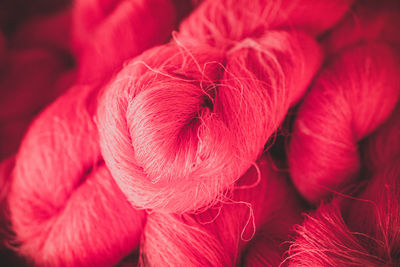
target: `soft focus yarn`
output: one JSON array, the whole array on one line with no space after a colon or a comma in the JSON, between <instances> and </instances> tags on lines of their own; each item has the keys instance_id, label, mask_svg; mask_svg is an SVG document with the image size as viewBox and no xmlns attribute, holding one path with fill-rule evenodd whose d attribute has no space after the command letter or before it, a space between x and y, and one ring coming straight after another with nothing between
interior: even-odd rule
<instances>
[{"instance_id":1,"label":"soft focus yarn","mask_svg":"<svg viewBox=\"0 0 400 267\"><path fill-rule=\"evenodd\" d=\"M272 161L267 155L263 157L239 179L229 200L198 214L186 214L180 215L159 213L155 212L148 215L141 246L141 260L143 266L234 266L241 262L241 254L249 245L248 241L263 225L263 230L275 236L288 240L287 234L288 230L294 222L298 222L301 206L298 202L297 195L284 176L274 170ZM255 242L248 250L246 261L252 261L251 251L258 246ZM279 259L281 255L278 248L274 248Z\"/></svg>"},{"instance_id":2,"label":"soft focus yarn","mask_svg":"<svg viewBox=\"0 0 400 267\"><path fill-rule=\"evenodd\" d=\"M19 145L20 141L30 122L38 113L41 109L52 101L69 87L74 75L68 61L63 54L56 50L37 47L38 48L16 49L11 49L6 52L4 64L0 70L0 160L5 158L15 153Z\"/></svg>"},{"instance_id":3,"label":"soft focus yarn","mask_svg":"<svg viewBox=\"0 0 400 267\"><path fill-rule=\"evenodd\" d=\"M34 11L35 8L45 5L51 10L57 8L57 3L62 4L60 0L45 4L46 1L40 0L24 5L24 12L32 12L32 14L23 16L21 20L15 14L15 21L9 25L5 22L0 23L0 27L4 26L5 37L4 42L0 41L0 47L7 48L0 52L0 160L5 158L15 153L24 134L30 122L44 107L53 101L71 85L75 78L74 64L69 43L69 21L65 11L48 15L44 8ZM16 8L23 3L18 1L4 1L5 9Z\"/></svg>"},{"instance_id":4,"label":"soft focus yarn","mask_svg":"<svg viewBox=\"0 0 400 267\"><path fill-rule=\"evenodd\" d=\"M0 30L0 64L3 64L4 59L6 51L6 41L2 32Z\"/></svg>"},{"instance_id":5,"label":"soft focus yarn","mask_svg":"<svg viewBox=\"0 0 400 267\"><path fill-rule=\"evenodd\" d=\"M167 41L178 21L175 8L171 0L77 0L74 2L72 40L79 62L79 80L93 82L93 80L103 79L121 67L123 62L139 54L150 47Z\"/></svg>"},{"instance_id":6,"label":"soft focus yarn","mask_svg":"<svg viewBox=\"0 0 400 267\"><path fill-rule=\"evenodd\" d=\"M34 0L30 1L20 0L5 0L0 2L0 27L5 33L10 34L14 32L16 28L17 28L27 20L33 17L38 16L45 15L56 11L64 8L70 4L72 0Z\"/></svg>"},{"instance_id":7,"label":"soft focus yarn","mask_svg":"<svg viewBox=\"0 0 400 267\"><path fill-rule=\"evenodd\" d=\"M93 110L93 89L78 86L71 89L45 110L32 124L24 139L16 158L15 166L11 175L11 187L8 197L11 223L16 236L17 250L39 266L109 266L115 264L137 247L144 221L144 213L133 209L119 190L101 160L97 137L97 130L91 118L91 110Z\"/></svg>"},{"instance_id":8,"label":"soft focus yarn","mask_svg":"<svg viewBox=\"0 0 400 267\"><path fill-rule=\"evenodd\" d=\"M15 31L12 35L9 41L12 47L20 48L27 48L38 47L50 49L57 49L66 53L72 54L72 46L71 42L72 28L72 8L63 9L58 12L40 16L35 16L23 22Z\"/></svg>"},{"instance_id":9,"label":"soft focus yarn","mask_svg":"<svg viewBox=\"0 0 400 267\"><path fill-rule=\"evenodd\" d=\"M324 46L329 53L334 53L352 44L363 41L379 40L399 45L400 43L400 2L395 0L387 0L383 1L377 0L371 0L367 1L360 1L356 2L351 11L347 15L333 30L323 41Z\"/></svg>"},{"instance_id":10,"label":"soft focus yarn","mask_svg":"<svg viewBox=\"0 0 400 267\"><path fill-rule=\"evenodd\" d=\"M11 221L12 229L15 233L15 249L36 265L43 266L108 266L116 264L137 247L144 221L144 212L139 212L133 209L116 186L103 163L98 148L97 131L94 126L88 106L94 108L97 92L95 83L86 86L77 85L39 116L27 134L16 157L16 165L11 176L6 178L12 185L12 190L8 192L10 215L6 218ZM69 43L63 43L63 38L70 38L59 33L68 34L69 28L64 28L69 19L69 9L56 14L34 20L32 24L25 24L13 37L12 44L20 48L27 46L41 47L45 51L53 48L69 50ZM138 33L138 38L134 40L127 38L126 45L134 49L129 51L131 57L153 44ZM40 95L39 91L25 86L20 90L11 92L17 95L24 89L29 93L47 97L59 92L54 87L49 85L46 93ZM149 33L149 38L157 39L170 33L169 24L163 25L164 21L159 21L160 27L154 26L154 31L165 29L164 33ZM24 132L25 122L14 127L7 121L7 134L17 131ZM122 44L121 40L112 47L97 40L97 45L103 45L117 54ZM27 104L21 104L30 116L39 111L28 106L32 97L27 96ZM146 16L142 9L132 8L137 14L158 22L159 17ZM69 78L64 75L56 83L69 86ZM119 21L114 27L117 31L129 26ZM112 72L113 64L103 64L104 71ZM133 1L125 1L124 7L135 5ZM107 74L97 71L99 81ZM78 15L81 6L75 6L73 10ZM167 16L175 16L169 9L165 9ZM39 69L40 77L49 77ZM18 79L10 76L10 84ZM11 106L15 101L7 102L4 98L4 102ZM120 55L116 60L121 63L123 59ZM89 77L78 80L88 82ZM138 42L136 50L133 41ZM31 103L40 106L36 100ZM156 3L142 2L143 5ZM9 142L9 137L1 140ZM41 32L45 27L48 32ZM26 73L36 74L30 70ZM21 82L28 83L29 79ZM157 6L161 10L164 6ZM12 109L5 109L8 113ZM108 27L113 25L107 22ZM124 10L121 6L120 13ZM125 19L129 21L129 15Z\"/></svg>"},{"instance_id":11,"label":"soft focus yarn","mask_svg":"<svg viewBox=\"0 0 400 267\"><path fill-rule=\"evenodd\" d=\"M10 181L9 177L11 173L12 169L14 165L14 157L11 157L2 161L0 164L0 248L5 245L3 242L7 237L7 223L8 223L6 218L8 218L7 213L8 210L6 201L7 199L8 194L10 185Z\"/></svg>"},{"instance_id":12,"label":"soft focus yarn","mask_svg":"<svg viewBox=\"0 0 400 267\"><path fill-rule=\"evenodd\" d=\"M299 99L319 66L321 59L319 47L313 39L306 34L296 31L275 30L266 31L261 27L258 36L247 36L243 32L241 41L232 39L230 47L214 47L202 43L199 35L189 37L185 34L179 35L169 44L151 49L127 63L121 72L106 87L98 105L97 120L103 157L116 182L134 206L164 212L182 213L199 209L223 199L224 190L231 188L233 184L255 161L262 151L265 143L282 121L289 107ZM182 26L199 28L208 23L207 17L201 22L202 15L200 6ZM247 12L243 5L231 5L224 14L228 17L234 12ZM222 5L219 1L206 2L208 4ZM229 24L232 29L241 29Z\"/></svg>"},{"instance_id":13,"label":"soft focus yarn","mask_svg":"<svg viewBox=\"0 0 400 267\"><path fill-rule=\"evenodd\" d=\"M400 90L399 2L395 0L378 1L326 0L36 0L30 2L6 0L0 3L0 263L9 266L283 266L398 266L400 255L400 179L400 120L399 98Z\"/></svg>"},{"instance_id":14,"label":"soft focus yarn","mask_svg":"<svg viewBox=\"0 0 400 267\"><path fill-rule=\"evenodd\" d=\"M9 247L8 241L12 235L12 227L10 227L9 216L9 208L7 204L7 199L11 182L9 178L13 168L15 160L13 156L7 159L0 162L0 258L3 265L12 266L17 266L22 267L27 266L25 259L19 256L13 251Z\"/></svg>"},{"instance_id":15,"label":"soft focus yarn","mask_svg":"<svg viewBox=\"0 0 400 267\"><path fill-rule=\"evenodd\" d=\"M197 42L220 46L230 46L234 43L250 37L257 37L263 34L266 29L285 29L300 30L312 35L320 34L332 27L345 13L351 5L353 0L274 0L270 1L262 0L256 0L252 1L244 0L221 0L217 1L204 1L196 10L190 19L183 21L180 27L180 35L185 36Z\"/></svg>"},{"instance_id":16,"label":"soft focus yarn","mask_svg":"<svg viewBox=\"0 0 400 267\"><path fill-rule=\"evenodd\" d=\"M1 103L0 116L0 120L6 120L18 116L22 116L32 114L36 111L40 110L40 107L48 103L61 93L55 92L54 85L62 74L69 69L66 61L59 55L57 50L53 50L40 48L32 48L34 49L14 50L9 51L7 56L8 60L7 64L3 69L2 77L0 87L0 92L2 95L0 98ZM26 73L25 79L17 79L21 73ZM31 100L35 97L35 101Z\"/></svg>"},{"instance_id":17,"label":"soft focus yarn","mask_svg":"<svg viewBox=\"0 0 400 267\"><path fill-rule=\"evenodd\" d=\"M246 249L243 251L241 259L241 266L286 266L282 264L284 260L286 251L289 247L290 236L294 234L293 229L293 225L298 224L302 222L301 212L305 210L305 205L291 183L287 180L282 171L278 171L274 165L271 165L272 169L266 176L266 180L270 182L267 186L267 195L264 201L264 205L261 216L264 218L264 223L256 228L257 231L253 239L246 245Z\"/></svg>"},{"instance_id":18,"label":"soft focus yarn","mask_svg":"<svg viewBox=\"0 0 400 267\"><path fill-rule=\"evenodd\" d=\"M368 141L366 159L370 170L369 175L373 177L368 181L366 188L357 198L344 198L337 196L332 203L321 205L315 213L308 217L304 223L297 228L298 235L289 252L289 258L290 266L398 266L400 262L400 234L399 230L400 222L399 216L400 212L400 152L398 144L400 129L400 110L398 107L391 117Z\"/></svg>"},{"instance_id":19,"label":"soft focus yarn","mask_svg":"<svg viewBox=\"0 0 400 267\"><path fill-rule=\"evenodd\" d=\"M360 158L358 150L358 141L367 136L375 129L389 116L397 102L400 91L400 80L398 74L400 70L399 56L394 49L384 43L371 43L349 48L333 59L331 63L322 70L300 108L295 123L288 154L291 177L297 188L308 201L316 203L325 198L333 191L339 190L343 187L356 179L360 168Z\"/></svg>"}]
</instances>

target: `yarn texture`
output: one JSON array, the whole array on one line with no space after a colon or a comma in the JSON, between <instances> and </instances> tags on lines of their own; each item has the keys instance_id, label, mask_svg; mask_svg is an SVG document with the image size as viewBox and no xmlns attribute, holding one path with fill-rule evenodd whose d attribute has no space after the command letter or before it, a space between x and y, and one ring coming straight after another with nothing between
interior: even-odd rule
<instances>
[{"instance_id":1,"label":"yarn texture","mask_svg":"<svg viewBox=\"0 0 400 267\"><path fill-rule=\"evenodd\" d=\"M317 42L303 32L280 30L260 31L258 37L242 35L243 40L234 40L234 45L230 47L218 44L214 47L197 39L198 34L189 37L184 31L185 27L198 29L209 23L200 6L182 25L180 32L169 44L151 49L127 63L120 73L104 88L97 111L97 122L104 159L118 185L134 206L162 212L182 213L197 210L211 205L224 198L224 192L232 188L233 183L258 159L264 145L281 123L288 109L301 97L320 64L322 56ZM225 14L226 18L243 10L240 5L231 5ZM203 5L222 5L218 2L206 1Z\"/></svg>"},{"instance_id":2,"label":"yarn texture","mask_svg":"<svg viewBox=\"0 0 400 267\"><path fill-rule=\"evenodd\" d=\"M0 265L30 267L217 266L249 266L365 267L400 266L400 2L395 0L74 0L2 0L0 4Z\"/></svg>"}]
</instances>

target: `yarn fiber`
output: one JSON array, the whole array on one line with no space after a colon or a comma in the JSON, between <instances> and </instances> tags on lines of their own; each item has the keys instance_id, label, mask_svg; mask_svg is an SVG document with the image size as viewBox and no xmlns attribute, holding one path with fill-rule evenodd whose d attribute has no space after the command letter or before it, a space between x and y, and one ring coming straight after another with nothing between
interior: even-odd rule
<instances>
[{"instance_id":1,"label":"yarn fiber","mask_svg":"<svg viewBox=\"0 0 400 267\"><path fill-rule=\"evenodd\" d=\"M316 204L333 192L339 190L356 179L360 168L360 159L358 149L358 141L367 136L383 122L391 114L398 100L400 81L397 74L400 70L398 54L393 48L385 44L372 42L348 48L339 55L322 71L309 92L299 110L291 139L289 155L290 170L293 181L298 189L307 200Z\"/></svg>"},{"instance_id":2,"label":"yarn fiber","mask_svg":"<svg viewBox=\"0 0 400 267\"><path fill-rule=\"evenodd\" d=\"M308 35L297 31L272 30L263 32L257 37L250 36L235 42L232 47L203 45L201 40L193 47L196 36L189 37L180 34L168 44L151 49L127 63L123 70L105 87L98 106L97 120L103 157L118 185L134 206L162 212L172 212L181 213L198 210L211 205L222 199L226 190L230 190L235 182L261 154L264 145L281 123L289 107L299 99L319 66L322 57L318 44ZM207 23L206 18L201 24L198 20L202 15L200 6L182 26L198 28ZM232 6L225 16L242 11L241 5ZM201 26L193 26L192 20L197 21ZM215 2L205 2L210 5Z\"/></svg>"},{"instance_id":3,"label":"yarn fiber","mask_svg":"<svg viewBox=\"0 0 400 267\"><path fill-rule=\"evenodd\" d=\"M4 0L0 7L0 265L25 267L38 266L310 266L315 267L368 266L398 266L400 257L399 215L400 169L399 139L400 55L399 51L400 7L398 1L300 0L35 0L31 3L15 0Z\"/></svg>"}]
</instances>

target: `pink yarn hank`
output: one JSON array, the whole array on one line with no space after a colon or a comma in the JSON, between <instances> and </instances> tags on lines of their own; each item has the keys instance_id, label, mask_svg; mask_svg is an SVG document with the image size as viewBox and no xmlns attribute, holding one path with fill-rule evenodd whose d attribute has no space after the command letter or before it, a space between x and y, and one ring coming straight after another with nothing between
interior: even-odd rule
<instances>
[{"instance_id":1,"label":"pink yarn hank","mask_svg":"<svg viewBox=\"0 0 400 267\"><path fill-rule=\"evenodd\" d=\"M300 108L295 123L288 154L291 176L297 188L306 199L313 203L317 203L329 196L332 191L339 190L356 179L360 168L360 159L357 142L367 136L385 120L393 110L399 97L400 80L398 75L400 68L398 55L393 48L385 44L372 42L367 44L355 46L344 51L340 54L326 67L322 70Z\"/></svg>"},{"instance_id":2,"label":"pink yarn hank","mask_svg":"<svg viewBox=\"0 0 400 267\"><path fill-rule=\"evenodd\" d=\"M91 82L108 77L108 76L121 68L123 62L141 53L148 48L167 41L171 37L171 32L177 24L177 16L175 8L171 0L76 0L73 12L73 18L72 41L76 51L80 68L79 69L79 80L86 82Z\"/></svg>"},{"instance_id":3,"label":"pink yarn hank","mask_svg":"<svg viewBox=\"0 0 400 267\"><path fill-rule=\"evenodd\" d=\"M124 69L106 86L98 104L97 119L103 156L107 165L120 188L134 206L158 211L182 213L199 209L216 202L223 197L223 191L230 188L237 179L246 171L262 152L265 143L282 121L289 107L301 96L319 65L321 57L318 46L313 39L299 32L271 31L257 38L244 40L227 51L207 46L184 46L178 41L149 50L125 65Z\"/></svg>"},{"instance_id":4,"label":"pink yarn hank","mask_svg":"<svg viewBox=\"0 0 400 267\"><path fill-rule=\"evenodd\" d=\"M400 146L398 146L400 129L400 111L399 106L389 120L376 132L369 138L365 149L367 161L369 180L365 188L357 198L350 197L345 199L337 195L332 203L321 205L315 213L307 217L303 225L297 227L297 236L289 251L289 266L319 266L323 267L332 266L398 266L400 262L399 254L400 250L400 234L399 230L400 224Z\"/></svg>"},{"instance_id":5,"label":"pink yarn hank","mask_svg":"<svg viewBox=\"0 0 400 267\"><path fill-rule=\"evenodd\" d=\"M11 188L8 198L12 227L15 232L18 252L25 256L39 266L109 266L115 264L137 247L144 221L144 213L133 209L119 190L101 160L96 127L93 122L90 111L93 107L93 90L87 87L75 86L45 110L33 123L24 139L16 158L15 167L11 175Z\"/></svg>"}]
</instances>

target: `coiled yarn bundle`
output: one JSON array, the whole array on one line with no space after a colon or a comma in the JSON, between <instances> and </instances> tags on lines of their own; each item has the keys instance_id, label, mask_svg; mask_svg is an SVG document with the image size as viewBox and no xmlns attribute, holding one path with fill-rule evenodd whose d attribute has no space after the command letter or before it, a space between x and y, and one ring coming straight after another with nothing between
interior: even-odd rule
<instances>
[{"instance_id":1,"label":"coiled yarn bundle","mask_svg":"<svg viewBox=\"0 0 400 267\"><path fill-rule=\"evenodd\" d=\"M368 43L368 44L356 46L342 52L320 75L306 97L299 111L290 145L289 157L290 169L293 180L302 194L311 202L318 202L331 191L339 190L343 183L348 184L350 179L355 179L360 168L359 153L357 149L357 143L363 138L367 136L385 120L393 110L398 100L399 94L400 78L395 74L400 72L399 57L395 50L388 45L377 43Z\"/></svg>"},{"instance_id":2,"label":"coiled yarn bundle","mask_svg":"<svg viewBox=\"0 0 400 267\"><path fill-rule=\"evenodd\" d=\"M398 227L400 223L400 219L398 215L400 211L399 148L398 143L400 130L399 107L388 120L368 140L364 151L369 152L364 161L368 164L368 171L366 175L370 180L365 184L356 198L345 198L338 196L330 203L321 205L314 214L307 218L303 225L297 228L298 236L289 251L290 266L347 266L396 266L400 264L399 235Z\"/></svg>"},{"instance_id":3,"label":"coiled yarn bundle","mask_svg":"<svg viewBox=\"0 0 400 267\"><path fill-rule=\"evenodd\" d=\"M400 178L399 131L400 65L399 28L400 6L397 1L301 0L89 0L57 1L39 0L18 15L19 2L7 0L0 14L0 182L0 261L12 265L39 266L336 266L394 266L400 262L399 243L400 212L399 207Z\"/></svg>"},{"instance_id":4,"label":"coiled yarn bundle","mask_svg":"<svg viewBox=\"0 0 400 267\"><path fill-rule=\"evenodd\" d=\"M33 258L34 262L39 265L56 266L65 265L84 266L88 265L105 266L115 264L138 245L144 216L143 212L135 211L128 203L111 178L108 171L101 162L96 129L89 112L92 90L84 87L74 87L50 106L34 121L22 142L12 174L12 183L8 199L11 220L20 245L19 251ZM65 157L48 156L61 154ZM31 179L32 175L41 179ZM68 124L72 119L75 124ZM97 238L91 239L91 234ZM82 235L89 238L82 239Z\"/></svg>"},{"instance_id":5,"label":"coiled yarn bundle","mask_svg":"<svg viewBox=\"0 0 400 267\"><path fill-rule=\"evenodd\" d=\"M197 210L214 203L222 198L225 190L229 190L237 179L248 169L261 153L264 145L280 124L289 108L300 98L319 66L322 57L316 41L302 31L269 29L267 13L275 7L273 3L257 2L244 12L245 2L217 1L206 1L180 26L180 31L170 43L150 50L126 64L125 68L107 85L100 99L97 116L102 152L106 163L121 189L133 205L158 211L180 213ZM258 11L260 18L249 24L242 16ZM290 15L286 22L290 24ZM227 29L236 29L230 33ZM226 12L221 11L226 6ZM204 32L194 32L199 29Z\"/></svg>"}]
</instances>

